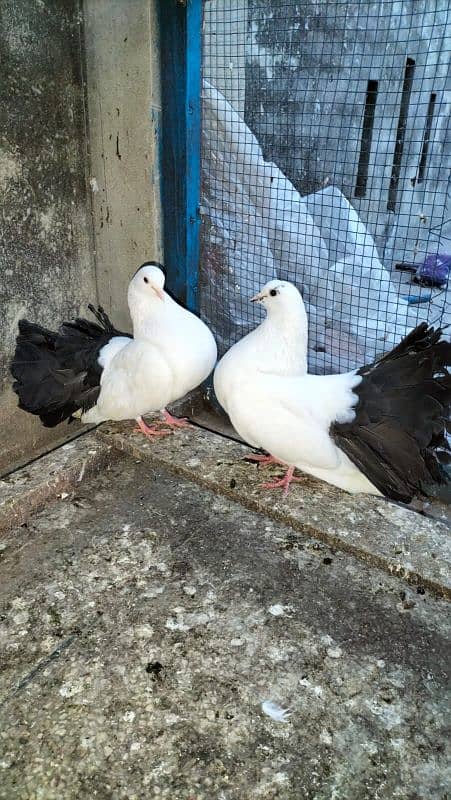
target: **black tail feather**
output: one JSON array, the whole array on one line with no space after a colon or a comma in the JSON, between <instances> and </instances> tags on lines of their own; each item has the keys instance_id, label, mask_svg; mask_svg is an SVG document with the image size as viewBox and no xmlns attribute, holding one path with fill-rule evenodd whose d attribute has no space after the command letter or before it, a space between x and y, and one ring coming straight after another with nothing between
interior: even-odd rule
<instances>
[{"instance_id":1,"label":"black tail feather","mask_svg":"<svg viewBox=\"0 0 451 800\"><path fill-rule=\"evenodd\" d=\"M101 349L115 336L129 336L116 330L103 309L89 306L99 324L81 318L62 324L57 333L24 319L20 321L15 353L11 363L11 372L14 379L13 389L18 396L20 408L40 417L45 427L53 427L66 419L70 421L74 413L79 409L86 410L94 405L100 392L100 378L102 369L98 362L98 356Z\"/></svg>"},{"instance_id":2,"label":"black tail feather","mask_svg":"<svg viewBox=\"0 0 451 800\"><path fill-rule=\"evenodd\" d=\"M359 370L363 382L354 390L359 398L353 423L333 424L331 432L338 445L382 493L398 501L410 502L415 495L424 496L433 483L442 484L447 481L447 475L443 468L450 460L451 449L445 434L451 430L450 418L451 408L451 343L442 339L443 329L429 327L424 322L402 340L397 347L377 361Z\"/></svg>"},{"instance_id":3,"label":"black tail feather","mask_svg":"<svg viewBox=\"0 0 451 800\"><path fill-rule=\"evenodd\" d=\"M114 333L117 335L116 331L109 318L102 306L98 306L97 309L90 303L87 307L98 321L101 327L103 327L106 332Z\"/></svg>"}]
</instances>

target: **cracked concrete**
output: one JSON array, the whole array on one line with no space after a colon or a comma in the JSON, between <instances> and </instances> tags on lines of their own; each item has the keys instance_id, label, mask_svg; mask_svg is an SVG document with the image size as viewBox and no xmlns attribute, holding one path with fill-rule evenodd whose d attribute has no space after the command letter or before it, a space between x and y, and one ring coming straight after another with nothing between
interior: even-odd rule
<instances>
[{"instance_id":1,"label":"cracked concrete","mask_svg":"<svg viewBox=\"0 0 451 800\"><path fill-rule=\"evenodd\" d=\"M0 549L0 799L5 800L106 798L124 800L158 797L174 800L236 800L256 798L291 800L445 799L451 781L447 772L445 719L449 643L448 604L422 586L410 587L398 578L288 526L140 458L121 455L70 487L56 501L3 537ZM263 711L265 700L291 711L285 721L277 721ZM188 433L178 432L166 446L179 450Z\"/></svg>"}]
</instances>

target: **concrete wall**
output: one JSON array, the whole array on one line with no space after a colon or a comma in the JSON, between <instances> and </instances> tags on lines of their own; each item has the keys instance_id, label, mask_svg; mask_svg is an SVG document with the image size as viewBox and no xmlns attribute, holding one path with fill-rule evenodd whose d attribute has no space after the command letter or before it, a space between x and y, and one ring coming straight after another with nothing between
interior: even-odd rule
<instances>
[{"instance_id":1,"label":"concrete wall","mask_svg":"<svg viewBox=\"0 0 451 800\"><path fill-rule=\"evenodd\" d=\"M96 247L97 278L99 297L118 325L130 326L126 302L127 283L139 265L149 259L162 260L161 214L158 154L161 107L160 101L158 36L155 0L85 0L85 28L90 146L90 179Z\"/></svg>"},{"instance_id":2,"label":"concrete wall","mask_svg":"<svg viewBox=\"0 0 451 800\"><path fill-rule=\"evenodd\" d=\"M2 0L0 35L0 106L1 110L0 155L1 228L0 247L0 432L1 437L0 468L8 467L11 463L61 435L62 431L46 432L34 418L16 410L16 399L10 390L9 363L14 346L18 319L24 316L50 326L77 313L96 296L90 210L87 199L85 179L86 144L81 49L81 24L78 1L48 0L32 3L25 0Z\"/></svg>"},{"instance_id":3,"label":"concrete wall","mask_svg":"<svg viewBox=\"0 0 451 800\"><path fill-rule=\"evenodd\" d=\"M9 366L19 319L24 316L52 327L86 309L88 301L102 301L119 325L129 326L125 295L129 276L143 260L161 256L157 131L159 122L158 65L155 0L114 1L86 0L83 7L78 0L2 0L0 38L0 181L1 203L0 228L0 417L0 472L69 433L66 424L48 432L34 418L16 410L16 399L10 388Z\"/></svg>"}]
</instances>

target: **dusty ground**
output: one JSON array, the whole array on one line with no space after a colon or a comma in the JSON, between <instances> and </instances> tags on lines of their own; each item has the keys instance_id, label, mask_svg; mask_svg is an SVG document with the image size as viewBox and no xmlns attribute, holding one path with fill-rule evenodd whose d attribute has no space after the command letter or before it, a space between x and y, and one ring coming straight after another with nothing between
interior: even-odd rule
<instances>
[{"instance_id":1,"label":"dusty ground","mask_svg":"<svg viewBox=\"0 0 451 800\"><path fill-rule=\"evenodd\" d=\"M446 602L343 553L339 553L281 523L145 463L122 457L0 541L0 646L0 799L5 800L138 800L156 797L174 800L249 800L253 799L311 800L445 800L451 784L446 769L445 719L448 655ZM286 722L276 722L262 711L262 702L270 700L292 710Z\"/></svg>"}]
</instances>

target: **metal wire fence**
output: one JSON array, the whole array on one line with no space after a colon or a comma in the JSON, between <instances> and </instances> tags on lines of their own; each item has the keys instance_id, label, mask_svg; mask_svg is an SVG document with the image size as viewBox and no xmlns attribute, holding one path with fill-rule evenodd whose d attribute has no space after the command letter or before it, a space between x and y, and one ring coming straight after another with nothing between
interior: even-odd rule
<instances>
[{"instance_id":1,"label":"metal wire fence","mask_svg":"<svg viewBox=\"0 0 451 800\"><path fill-rule=\"evenodd\" d=\"M335 0L204 0L203 35L202 180L200 287L201 312L215 332L222 352L259 322L259 310L247 300L272 277L293 281L303 293L309 316L309 370L320 373L352 369L388 349L419 321L451 322L451 294L446 292L451 264L449 178L451 144L449 67L450 37L448 0L381 0L377 2Z\"/></svg>"}]
</instances>

